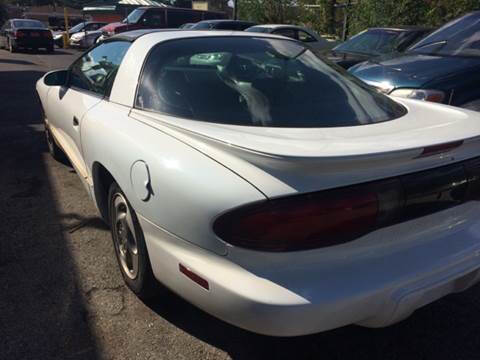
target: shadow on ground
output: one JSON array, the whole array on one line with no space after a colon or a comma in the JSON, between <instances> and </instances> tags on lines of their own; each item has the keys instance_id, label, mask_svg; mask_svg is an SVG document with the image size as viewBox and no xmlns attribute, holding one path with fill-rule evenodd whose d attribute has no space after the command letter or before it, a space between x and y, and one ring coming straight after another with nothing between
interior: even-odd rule
<instances>
[{"instance_id":1,"label":"shadow on ground","mask_svg":"<svg viewBox=\"0 0 480 360\"><path fill-rule=\"evenodd\" d=\"M258 335L239 329L213 317L167 291L146 304L160 316L179 328L201 340L225 351L234 359L363 359L367 360L380 359L478 359L480 355L480 323L477 319L480 308L479 287L477 286L461 294L451 295L414 313L412 317L400 323L386 328L372 329L355 326L350 326L318 334L292 338L277 338Z\"/></svg>"},{"instance_id":2,"label":"shadow on ground","mask_svg":"<svg viewBox=\"0 0 480 360\"><path fill-rule=\"evenodd\" d=\"M34 90L34 83L43 73L36 71L0 72L0 99L7 100L0 102L0 179L0 216L1 220L0 233L0 359L94 359L98 357L97 345L88 323L86 308L82 294L79 289L76 268L66 242L56 201L45 164L46 147L44 142L39 109ZM15 87L10 86L14 79Z\"/></svg>"}]
</instances>

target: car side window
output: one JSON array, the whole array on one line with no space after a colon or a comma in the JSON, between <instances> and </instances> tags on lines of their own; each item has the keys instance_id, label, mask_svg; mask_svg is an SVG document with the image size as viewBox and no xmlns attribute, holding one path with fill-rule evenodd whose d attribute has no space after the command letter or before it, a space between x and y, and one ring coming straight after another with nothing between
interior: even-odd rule
<instances>
[{"instance_id":1,"label":"car side window","mask_svg":"<svg viewBox=\"0 0 480 360\"><path fill-rule=\"evenodd\" d=\"M279 35L295 39L297 38L296 33L297 32L293 29L278 29L273 32L273 34L278 35Z\"/></svg>"},{"instance_id":2,"label":"car side window","mask_svg":"<svg viewBox=\"0 0 480 360\"><path fill-rule=\"evenodd\" d=\"M166 26L165 15L165 11L147 11L144 15L141 21L141 22L144 26L155 27L161 27Z\"/></svg>"},{"instance_id":3,"label":"car side window","mask_svg":"<svg viewBox=\"0 0 480 360\"><path fill-rule=\"evenodd\" d=\"M109 96L113 82L119 67L131 43L124 41L117 41L104 43L96 47L84 55L71 66L70 71L69 86L75 88L92 92L102 96Z\"/></svg>"},{"instance_id":4,"label":"car side window","mask_svg":"<svg viewBox=\"0 0 480 360\"><path fill-rule=\"evenodd\" d=\"M308 43L312 42L316 42L316 39L312 36L306 32L301 30L298 30L298 39L303 42Z\"/></svg>"}]
</instances>

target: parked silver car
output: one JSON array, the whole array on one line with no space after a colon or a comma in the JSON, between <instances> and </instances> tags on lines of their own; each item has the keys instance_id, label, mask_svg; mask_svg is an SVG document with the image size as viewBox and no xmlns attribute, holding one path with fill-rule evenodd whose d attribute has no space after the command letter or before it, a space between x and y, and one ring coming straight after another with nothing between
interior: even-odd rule
<instances>
[{"instance_id":1,"label":"parked silver car","mask_svg":"<svg viewBox=\"0 0 480 360\"><path fill-rule=\"evenodd\" d=\"M284 36L298 40L304 43L314 50L322 50L329 49L338 44L332 41L328 41L314 31L300 26L291 25L273 24L266 24L264 25L260 25L252 26L244 31L250 32L269 33Z\"/></svg>"}]
</instances>

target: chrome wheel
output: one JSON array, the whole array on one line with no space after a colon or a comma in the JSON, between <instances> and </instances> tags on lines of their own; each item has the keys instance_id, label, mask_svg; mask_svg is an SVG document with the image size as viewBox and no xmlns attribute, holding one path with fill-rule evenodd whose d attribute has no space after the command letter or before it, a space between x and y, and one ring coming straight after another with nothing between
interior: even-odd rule
<instances>
[{"instance_id":1,"label":"chrome wheel","mask_svg":"<svg viewBox=\"0 0 480 360\"><path fill-rule=\"evenodd\" d=\"M135 229L129 207L125 198L121 193L115 193L113 197L112 208L112 231L115 244L119 257L122 270L128 278L133 279L137 278L139 267L139 255Z\"/></svg>"}]
</instances>

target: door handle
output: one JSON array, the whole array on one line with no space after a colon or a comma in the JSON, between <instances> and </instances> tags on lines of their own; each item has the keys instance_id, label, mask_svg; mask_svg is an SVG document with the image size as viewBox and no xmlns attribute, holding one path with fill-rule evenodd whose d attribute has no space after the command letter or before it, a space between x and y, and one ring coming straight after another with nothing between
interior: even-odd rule
<instances>
[{"instance_id":1,"label":"door handle","mask_svg":"<svg viewBox=\"0 0 480 360\"><path fill-rule=\"evenodd\" d=\"M77 117L74 116L73 119L73 126L77 126L79 125L79 121Z\"/></svg>"}]
</instances>

